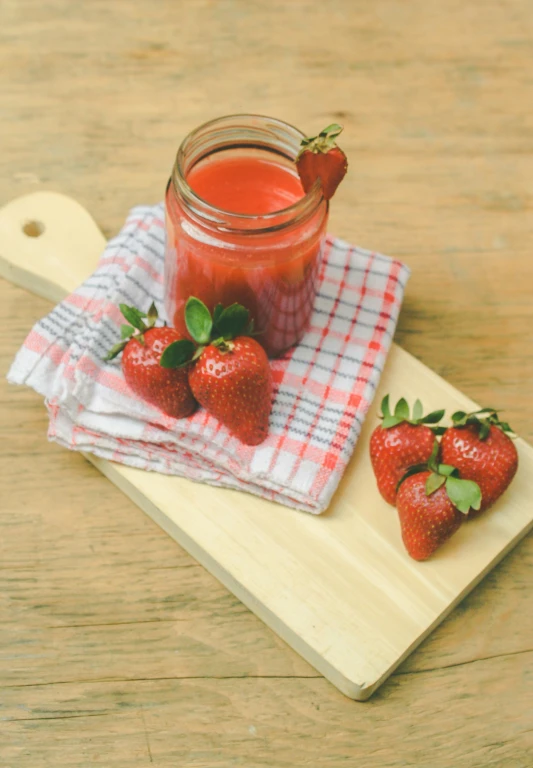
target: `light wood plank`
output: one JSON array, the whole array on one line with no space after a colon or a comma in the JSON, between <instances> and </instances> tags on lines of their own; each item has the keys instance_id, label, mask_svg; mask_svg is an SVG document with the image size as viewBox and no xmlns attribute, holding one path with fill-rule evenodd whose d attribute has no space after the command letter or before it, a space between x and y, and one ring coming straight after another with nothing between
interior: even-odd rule
<instances>
[{"instance_id":1,"label":"light wood plank","mask_svg":"<svg viewBox=\"0 0 533 768\"><path fill-rule=\"evenodd\" d=\"M0 5L0 87L2 92L0 206L19 195L50 188L76 198L90 211L107 237L115 234L132 204L159 201L179 139L201 121L234 111L250 110L277 115L311 132L334 119L344 123L351 170L334 201L330 230L346 239L403 258L414 269L396 334L398 343L477 402L497 405L522 437L532 442L533 306L531 187L532 20L530 0L488 0L482 3L377 0L370 4L233 0L185 0L147 5L136 0L71 4L65 0L5 0ZM290 765L331 764L331 737L351 723L354 729L337 764L379 763L380 750L397 749L397 764L448 765L470 766L472 752L464 718L475 717L477 765L493 768L528 768L532 761L529 745L514 738L512 727L500 727L502 712L518 721L531 709L529 690L515 684L517 678L529 679L531 664L525 654L514 655L518 675L509 675L495 662L478 686L475 659L531 647L533 538L529 536L474 590L402 667L428 669L427 685L412 687L419 677L395 674L365 706L364 727L358 728L362 710L322 682L321 709L303 721L294 714L302 696L300 687L274 681L268 691L256 687L257 709L268 703L277 728L268 739L272 757L263 763L277 767L291 751ZM100 646L104 647L113 606L119 621L141 616L179 617L183 606L156 598L168 594L166 569L149 578L157 596L147 601L142 567L194 561L85 461L46 443L44 413L38 397L0 382L1 513L11 498L18 526L2 525L1 552L34 569L36 581L27 585L27 611L10 595L16 587L15 571L0 592L0 623L18 627L22 637L51 618L35 607L46 601L54 550L58 553L56 605L59 611L68 574L68 622L75 624L89 602L95 624L101 617ZM5 760L6 728L0 730L0 757L6 766L135 764L127 758L143 747L137 711L128 708L111 730L103 717L91 719L92 752L79 719L41 723L19 734L17 760ZM205 620L197 623L198 648L191 652L192 669L208 657L208 673L231 673L226 641L218 642L219 626L228 637L236 612L211 601L213 578L200 567L182 595L184 604L204 605ZM5 371L29 327L51 306L0 279L0 368ZM209 735L180 762L186 766L252 764L256 748L244 727L235 730L221 757ZM235 645L258 632L275 643L263 662L275 672L302 661L251 614L235 636ZM66 532L75 520L77 533L109 564L119 559L105 591L90 588L87 558ZM171 763L184 692L173 684L153 697L175 714L173 727L160 736L161 752ZM219 700L213 688L204 698L188 698L188 732L201 733L207 718L217 719ZM462 691L471 691L458 721L451 721L456 702L444 709L444 697L456 687L456 663L461 663ZM172 666L172 647L161 637L152 650ZM47 670L59 680L69 666L54 655ZM151 673L149 647L134 674ZM44 526L51 557L43 563L40 542ZM332 703L339 701L346 720L330 719ZM236 705L250 697L237 687L231 695ZM78 579L88 591L76 604L75 585ZM403 680L395 708L388 694ZM246 642L250 675L257 661ZM125 525L138 532L128 539L119 535ZM381 736L383 719L390 717L385 741ZM145 747L137 764L150 761ZM129 600L123 600L130 575Z\"/></svg>"},{"instance_id":2,"label":"light wood plank","mask_svg":"<svg viewBox=\"0 0 533 768\"><path fill-rule=\"evenodd\" d=\"M50 762L75 768L89 767L105 753L109 766L141 766L152 762L160 766L193 765L204 768L249 765L282 768L317 764L316 747L319 743L324 762L333 768L351 765L363 758L368 768L404 768L409 765L442 768L486 768L490 766L529 768L533 750L530 711L516 712L514 695L526 700L531 682L523 675L522 658L509 656L450 669L397 676L384 695L380 692L366 705L349 705L339 692L327 693L328 683L322 679L261 680L207 679L99 682L6 689L2 709L4 737L7 741L6 758L16 765L28 747ZM498 697L500 717L492 724L491 741L487 744L474 703L479 696ZM405 715L407 695L409 699L410 734L402 740L397 740L397 720Z\"/></svg>"},{"instance_id":3,"label":"light wood plank","mask_svg":"<svg viewBox=\"0 0 533 768\"><path fill-rule=\"evenodd\" d=\"M419 396L428 408L446 407L449 413L459 408L474 410L475 404L395 345L390 353L380 386L352 459L329 510L318 519L248 495L131 469L87 454L87 458L323 675L351 698L366 699L451 610L516 543L533 525L533 449L519 439L520 472L503 500L486 516L462 528L450 543L429 562L420 565L408 557L401 542L397 516L378 496L369 460L368 443L382 396L389 391L394 401L402 394L412 401ZM101 247L95 223L77 204L59 195L42 192L13 201L0 212L0 268L3 274L50 300L71 289L95 268ZM39 237L27 237L27 222L39 222L43 230ZM71 272L72 253L77 253L76 272Z\"/></svg>"}]
</instances>

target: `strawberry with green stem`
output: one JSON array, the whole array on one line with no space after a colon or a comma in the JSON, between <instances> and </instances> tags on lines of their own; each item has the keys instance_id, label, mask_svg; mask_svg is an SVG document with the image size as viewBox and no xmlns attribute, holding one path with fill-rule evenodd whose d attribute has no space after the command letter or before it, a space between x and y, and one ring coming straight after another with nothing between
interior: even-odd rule
<instances>
[{"instance_id":1,"label":"strawberry with green stem","mask_svg":"<svg viewBox=\"0 0 533 768\"><path fill-rule=\"evenodd\" d=\"M482 501L481 490L476 482L460 478L457 468L437 461L439 446L435 439L432 455L427 463L412 467L404 476L400 482L396 500L403 542L410 556L417 561L425 560L444 544L458 529L468 514L479 509Z\"/></svg>"},{"instance_id":2,"label":"strawberry with green stem","mask_svg":"<svg viewBox=\"0 0 533 768\"><path fill-rule=\"evenodd\" d=\"M189 297L185 309L185 319L188 331L198 346L193 353L183 340L171 344L165 351L161 359L161 366L169 368L189 366L189 383L197 401L244 443L250 445L258 445L267 438L270 412L272 405L272 376L267 356L263 349L251 335L254 331L248 310L237 303L225 308L220 304L216 305L212 315L204 304L197 298Z\"/></svg>"},{"instance_id":3,"label":"strawberry with green stem","mask_svg":"<svg viewBox=\"0 0 533 768\"><path fill-rule=\"evenodd\" d=\"M302 139L301 148L296 160L296 166L305 193L309 192L317 180L320 179L323 195L326 200L330 200L347 172L348 163L346 155L337 145L335 141L344 128L337 124L332 124L319 133L318 136Z\"/></svg>"},{"instance_id":4,"label":"strawberry with green stem","mask_svg":"<svg viewBox=\"0 0 533 768\"><path fill-rule=\"evenodd\" d=\"M172 343L182 343L187 344L191 355L194 351L194 344L174 329L166 326L156 327L158 313L153 302L147 313L125 304L120 304L120 310L128 323L121 326L121 341L112 348L105 359L109 361L122 353L121 365L125 380L131 389L140 397L174 418L184 418L193 413L197 406L189 385L187 371L183 369L170 370L161 367L160 361L165 349Z\"/></svg>"},{"instance_id":5,"label":"strawberry with green stem","mask_svg":"<svg viewBox=\"0 0 533 768\"><path fill-rule=\"evenodd\" d=\"M493 505L508 487L515 475L518 467L518 454L512 439L515 435L508 423L501 421L495 409L486 408L470 413L459 411L452 415L453 426L447 429L442 436L441 445L442 460L457 467L461 477L475 481L480 486L483 499L479 509L469 516L474 518Z\"/></svg>"},{"instance_id":6,"label":"strawberry with green stem","mask_svg":"<svg viewBox=\"0 0 533 768\"><path fill-rule=\"evenodd\" d=\"M389 395L385 395L381 404L382 414L382 423L375 428L370 438L370 456L379 491L384 499L391 505L395 505L398 483L410 467L428 461L432 453L436 435L444 430L437 425L444 415L444 410L436 410L424 416L422 403L417 398L411 414L407 400L401 397L392 413L390 409Z\"/></svg>"}]
</instances>

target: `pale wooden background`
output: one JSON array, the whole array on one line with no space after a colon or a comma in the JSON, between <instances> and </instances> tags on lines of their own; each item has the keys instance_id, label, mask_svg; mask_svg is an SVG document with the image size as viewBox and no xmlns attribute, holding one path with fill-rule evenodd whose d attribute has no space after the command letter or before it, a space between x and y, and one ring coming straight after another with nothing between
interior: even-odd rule
<instances>
[{"instance_id":1,"label":"pale wooden background","mask_svg":"<svg viewBox=\"0 0 533 768\"><path fill-rule=\"evenodd\" d=\"M533 379L533 7L530 0L353 1L163 0L151 3L136 1L1 0L0 11L0 203L40 188L70 194L87 207L108 237L117 231L131 205L160 200L180 138L202 121L231 112L252 111L275 115L313 133L333 120L343 121L351 171L332 204L331 232L405 260L414 269L395 340L475 400L502 409L518 433L533 442L533 417L529 411ZM319 676L79 456L47 444L45 411L36 394L6 385L1 379L0 625L0 765L5 766L195 766L312 766L525 768L533 763L532 612L533 538L528 536L367 704L350 702ZM49 309L48 304L0 280L0 346L2 375L31 324Z\"/></svg>"}]
</instances>

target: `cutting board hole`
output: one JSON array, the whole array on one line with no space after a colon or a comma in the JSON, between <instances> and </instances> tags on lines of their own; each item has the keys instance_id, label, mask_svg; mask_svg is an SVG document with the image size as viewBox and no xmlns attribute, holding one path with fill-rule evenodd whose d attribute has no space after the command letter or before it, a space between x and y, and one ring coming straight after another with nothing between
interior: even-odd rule
<instances>
[{"instance_id":1,"label":"cutting board hole","mask_svg":"<svg viewBox=\"0 0 533 768\"><path fill-rule=\"evenodd\" d=\"M42 235L45 230L44 224L36 220L32 220L27 222L23 225L22 229L25 235L29 237L36 238Z\"/></svg>"}]
</instances>

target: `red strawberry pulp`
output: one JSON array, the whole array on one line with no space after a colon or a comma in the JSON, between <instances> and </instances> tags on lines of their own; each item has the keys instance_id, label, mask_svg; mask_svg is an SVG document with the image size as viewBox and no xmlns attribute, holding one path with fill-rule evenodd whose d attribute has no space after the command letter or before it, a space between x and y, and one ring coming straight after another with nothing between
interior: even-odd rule
<instances>
[{"instance_id":1,"label":"red strawberry pulp","mask_svg":"<svg viewBox=\"0 0 533 768\"><path fill-rule=\"evenodd\" d=\"M261 215L275 212L288 207L302 198L305 194L297 174L291 172L288 168L257 157L238 156L216 159L195 166L188 175L187 181L197 195L212 205L234 213Z\"/></svg>"},{"instance_id":2,"label":"red strawberry pulp","mask_svg":"<svg viewBox=\"0 0 533 768\"><path fill-rule=\"evenodd\" d=\"M248 308L257 328L261 333L257 338L270 356L275 357L299 341L308 326L314 302L317 272L327 224L327 204L323 199L311 213L302 219L294 218L290 226L278 226L289 217L284 213L260 224L271 228L268 233L250 232L251 219L243 220L241 228L213 230L202 218L193 215L170 184L167 193L167 248L165 270L166 305L170 320L179 331L186 333L184 307L189 296L197 296L211 311L218 302L226 306L236 302ZM187 182L196 195L215 209L251 217L277 214L302 199L305 195L295 167L267 160L258 153L220 151L201 161L189 171Z\"/></svg>"}]
</instances>

